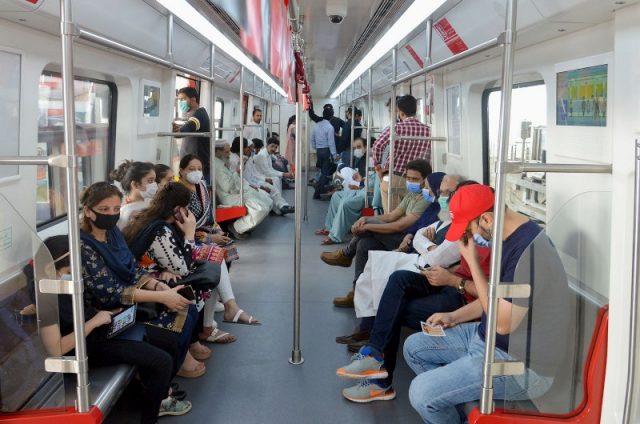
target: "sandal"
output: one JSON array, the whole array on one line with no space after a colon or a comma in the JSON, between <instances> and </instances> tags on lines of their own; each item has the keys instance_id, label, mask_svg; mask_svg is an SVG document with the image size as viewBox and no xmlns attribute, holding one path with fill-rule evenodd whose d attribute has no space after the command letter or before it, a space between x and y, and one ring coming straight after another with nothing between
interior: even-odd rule
<instances>
[{"instance_id":1,"label":"sandal","mask_svg":"<svg viewBox=\"0 0 640 424\"><path fill-rule=\"evenodd\" d=\"M209 335L209 336L200 340L204 342L223 344L227 344L235 342L238 338L236 336L230 333L221 330L216 327Z\"/></svg>"},{"instance_id":2,"label":"sandal","mask_svg":"<svg viewBox=\"0 0 640 424\"><path fill-rule=\"evenodd\" d=\"M248 322L242 321L240 319L241 315L244 311L240 308L237 313L235 315L232 320L230 320L224 319L223 322L238 324L251 325L262 325L260 322L253 318L253 316L249 316L249 318Z\"/></svg>"},{"instance_id":3,"label":"sandal","mask_svg":"<svg viewBox=\"0 0 640 424\"><path fill-rule=\"evenodd\" d=\"M205 374L206 370L206 367L204 363L200 362L199 362L197 366L192 370L186 370L182 368L180 368L180 369L176 375L180 377L187 378L197 378Z\"/></svg>"},{"instance_id":4,"label":"sandal","mask_svg":"<svg viewBox=\"0 0 640 424\"><path fill-rule=\"evenodd\" d=\"M322 228L315 231L314 234L320 236L328 236L330 232L326 229Z\"/></svg>"},{"instance_id":5,"label":"sandal","mask_svg":"<svg viewBox=\"0 0 640 424\"><path fill-rule=\"evenodd\" d=\"M194 358L195 359L199 361L202 361L208 359L211 355L211 350L207 348L204 346L201 347L204 349L198 350L194 349L190 347L189 351Z\"/></svg>"},{"instance_id":6,"label":"sandal","mask_svg":"<svg viewBox=\"0 0 640 424\"><path fill-rule=\"evenodd\" d=\"M327 237L321 241L321 245L330 245L337 244L329 237Z\"/></svg>"}]
</instances>

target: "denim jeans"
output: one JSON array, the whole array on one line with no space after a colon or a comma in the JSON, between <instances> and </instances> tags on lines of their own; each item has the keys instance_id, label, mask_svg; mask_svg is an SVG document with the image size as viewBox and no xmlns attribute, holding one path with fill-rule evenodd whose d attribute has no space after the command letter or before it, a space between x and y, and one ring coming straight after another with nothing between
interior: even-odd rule
<instances>
[{"instance_id":1,"label":"denim jeans","mask_svg":"<svg viewBox=\"0 0 640 424\"><path fill-rule=\"evenodd\" d=\"M438 424L449 424L463 422L456 405L478 400L480 397L483 373L483 360L485 343L477 333L478 323L469 323L445 330L446 337L431 337L419 332L406 339L404 346L404 358L417 375L410 384L409 397L412 406L420 415L425 423ZM547 391L553 382L553 378L538 375L528 367L523 375L493 377L494 399L523 400L539 397ZM505 351L495 349L495 360L505 360L512 359Z\"/></svg>"},{"instance_id":2,"label":"denim jeans","mask_svg":"<svg viewBox=\"0 0 640 424\"><path fill-rule=\"evenodd\" d=\"M398 348L400 342L401 328L405 326L420 331L420 323L436 312L449 312L464 306L464 299L453 287L438 287L430 285L425 276L419 273L404 270L392 273L384 290L370 335L370 340L368 345L384 355L384 364L389 376L384 383L391 384L395 368Z\"/></svg>"}]
</instances>

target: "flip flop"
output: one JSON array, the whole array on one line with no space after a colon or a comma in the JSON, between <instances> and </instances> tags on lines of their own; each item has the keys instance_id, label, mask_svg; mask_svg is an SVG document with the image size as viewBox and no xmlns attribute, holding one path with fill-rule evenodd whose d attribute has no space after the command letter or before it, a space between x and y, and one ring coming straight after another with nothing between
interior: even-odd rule
<instances>
[{"instance_id":1,"label":"flip flop","mask_svg":"<svg viewBox=\"0 0 640 424\"><path fill-rule=\"evenodd\" d=\"M185 370L181 368L176 375L180 377L187 378L197 378L205 374L206 370L206 367L204 363L200 362L199 362L195 369L191 370Z\"/></svg>"},{"instance_id":2,"label":"flip flop","mask_svg":"<svg viewBox=\"0 0 640 424\"><path fill-rule=\"evenodd\" d=\"M314 234L320 236L328 236L330 232L327 230L323 228L315 231Z\"/></svg>"},{"instance_id":3,"label":"flip flop","mask_svg":"<svg viewBox=\"0 0 640 424\"><path fill-rule=\"evenodd\" d=\"M240 321L240 317L244 310L240 309L239 309L237 313L235 315L232 320L223 320L223 322L231 323L235 324L252 325L263 325L252 317L254 316L249 316L249 321L247 322Z\"/></svg>"},{"instance_id":4,"label":"flip flop","mask_svg":"<svg viewBox=\"0 0 640 424\"><path fill-rule=\"evenodd\" d=\"M327 237L321 241L321 245L330 245L337 244L329 237Z\"/></svg>"},{"instance_id":5,"label":"flip flop","mask_svg":"<svg viewBox=\"0 0 640 424\"><path fill-rule=\"evenodd\" d=\"M203 341L211 343L226 344L232 343L237 340L236 336L227 332L221 330L216 327L209 336L205 339ZM226 342L225 340L226 337Z\"/></svg>"}]
</instances>

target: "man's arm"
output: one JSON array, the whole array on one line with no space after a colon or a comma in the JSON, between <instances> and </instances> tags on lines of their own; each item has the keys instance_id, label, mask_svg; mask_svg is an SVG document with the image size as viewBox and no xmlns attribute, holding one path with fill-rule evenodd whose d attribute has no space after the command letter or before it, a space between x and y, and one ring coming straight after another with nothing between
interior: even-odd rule
<instances>
[{"instance_id":1,"label":"man's arm","mask_svg":"<svg viewBox=\"0 0 640 424\"><path fill-rule=\"evenodd\" d=\"M373 158L375 165L382 165L381 160L382 162L382 156L385 149L389 142L390 132L390 127L386 127L380 135L374 144L372 148L372 153L371 157Z\"/></svg>"},{"instance_id":2,"label":"man's arm","mask_svg":"<svg viewBox=\"0 0 640 424\"><path fill-rule=\"evenodd\" d=\"M369 231L374 233L385 234L390 234L399 233L404 231L417 221L419 217L413 214L409 214L402 217L392 222L388 222L383 224L377 224L373 223L369 224L365 224L364 229L365 231Z\"/></svg>"},{"instance_id":3,"label":"man's arm","mask_svg":"<svg viewBox=\"0 0 640 424\"><path fill-rule=\"evenodd\" d=\"M308 111L309 112L309 116L313 122L318 123L322 121L324 119L320 116L316 115L313 109L313 107L310 107Z\"/></svg>"}]
</instances>

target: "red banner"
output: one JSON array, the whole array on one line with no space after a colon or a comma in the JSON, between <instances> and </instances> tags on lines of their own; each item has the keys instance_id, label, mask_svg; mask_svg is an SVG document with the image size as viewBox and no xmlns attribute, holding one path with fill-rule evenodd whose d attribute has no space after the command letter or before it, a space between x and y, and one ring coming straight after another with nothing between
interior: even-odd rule
<instances>
[{"instance_id":1,"label":"red banner","mask_svg":"<svg viewBox=\"0 0 640 424\"><path fill-rule=\"evenodd\" d=\"M434 25L434 27L451 52L454 54L457 54L467 50L468 48L465 43L459 35L446 18L443 18Z\"/></svg>"}]
</instances>

